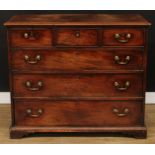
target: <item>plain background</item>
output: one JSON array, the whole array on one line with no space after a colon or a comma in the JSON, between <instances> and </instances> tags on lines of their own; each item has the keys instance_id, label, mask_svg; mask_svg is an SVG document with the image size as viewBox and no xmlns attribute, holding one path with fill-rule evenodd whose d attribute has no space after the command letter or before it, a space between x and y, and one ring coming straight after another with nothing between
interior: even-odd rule
<instances>
[{"instance_id":1,"label":"plain background","mask_svg":"<svg viewBox=\"0 0 155 155\"><path fill-rule=\"evenodd\" d=\"M5 21L6 21L14 15L19 14L39 14L66 13L112 13L117 14L115 13L127 14L131 14L135 13L140 14L143 16L152 23L152 25L149 30L149 36L148 55L148 67L147 86L147 90L148 92L152 92L155 91L155 68L154 70L155 62L155 18L155 10L144 11L140 10L135 11L127 10L118 11L110 10L106 11L100 10L90 10L84 11L80 10L76 11L75 10L61 11L63 10L47 11L49 10L44 11L34 10L36 11L24 10L0 10L0 92L8 92L9 90L9 76L8 69L7 46L6 29L3 25Z\"/></svg>"}]
</instances>

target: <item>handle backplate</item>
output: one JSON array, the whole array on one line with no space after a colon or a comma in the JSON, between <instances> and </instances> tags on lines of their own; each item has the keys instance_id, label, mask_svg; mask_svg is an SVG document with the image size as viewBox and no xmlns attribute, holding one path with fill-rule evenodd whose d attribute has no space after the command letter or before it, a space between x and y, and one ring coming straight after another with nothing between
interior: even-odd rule
<instances>
[{"instance_id":1,"label":"handle backplate","mask_svg":"<svg viewBox=\"0 0 155 155\"><path fill-rule=\"evenodd\" d=\"M121 61L119 56L117 55L113 57L115 58L114 59L117 64L122 65L127 65L129 62L131 58L130 56L126 56L124 61Z\"/></svg>"},{"instance_id":2,"label":"handle backplate","mask_svg":"<svg viewBox=\"0 0 155 155\"><path fill-rule=\"evenodd\" d=\"M40 55L36 55L34 58L34 60L30 60L32 59L27 55L26 56L25 54L24 59L28 64L36 64L41 60L41 56Z\"/></svg>"},{"instance_id":3,"label":"handle backplate","mask_svg":"<svg viewBox=\"0 0 155 155\"><path fill-rule=\"evenodd\" d=\"M117 33L115 35L114 33L114 37L118 42L122 43L126 43L129 42L130 38L131 40L132 35L129 33L120 33L122 34Z\"/></svg>"},{"instance_id":4,"label":"handle backplate","mask_svg":"<svg viewBox=\"0 0 155 155\"><path fill-rule=\"evenodd\" d=\"M117 108L113 108L113 113L114 113L119 117L124 117L125 116L130 112L128 108L124 108L123 111L118 110Z\"/></svg>"},{"instance_id":5,"label":"handle backplate","mask_svg":"<svg viewBox=\"0 0 155 155\"><path fill-rule=\"evenodd\" d=\"M27 89L32 91L36 91L40 90L43 86L43 82L42 81L38 81L37 84L37 86L35 88L32 83L33 82L27 81L26 81L25 85Z\"/></svg>"},{"instance_id":6,"label":"handle backplate","mask_svg":"<svg viewBox=\"0 0 155 155\"><path fill-rule=\"evenodd\" d=\"M117 90L123 91L128 89L130 85L130 82L128 81L126 81L124 87L121 87L119 82L115 81L114 83L114 87L115 86Z\"/></svg>"},{"instance_id":7,"label":"handle backplate","mask_svg":"<svg viewBox=\"0 0 155 155\"><path fill-rule=\"evenodd\" d=\"M30 117L36 118L42 115L43 113L43 109L39 109L35 112L37 113L33 112L33 110L29 108L30 109L26 109L26 114Z\"/></svg>"},{"instance_id":8,"label":"handle backplate","mask_svg":"<svg viewBox=\"0 0 155 155\"><path fill-rule=\"evenodd\" d=\"M27 31L29 32L25 32L23 35L24 38L30 40L36 40L36 34L32 31Z\"/></svg>"}]
</instances>

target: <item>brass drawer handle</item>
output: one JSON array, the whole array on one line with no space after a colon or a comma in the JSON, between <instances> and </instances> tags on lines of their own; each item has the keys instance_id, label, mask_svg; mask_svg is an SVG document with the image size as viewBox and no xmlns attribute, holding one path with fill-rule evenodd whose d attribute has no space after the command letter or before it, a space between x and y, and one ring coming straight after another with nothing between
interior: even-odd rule
<instances>
[{"instance_id":1,"label":"brass drawer handle","mask_svg":"<svg viewBox=\"0 0 155 155\"><path fill-rule=\"evenodd\" d=\"M30 64L36 64L41 60L41 56L40 55L36 55L34 59L35 60L31 60L29 56L27 55L25 55L24 58L25 61Z\"/></svg>"},{"instance_id":2,"label":"brass drawer handle","mask_svg":"<svg viewBox=\"0 0 155 155\"><path fill-rule=\"evenodd\" d=\"M114 86L115 86L117 90L123 91L128 89L130 85L130 82L128 81L125 82L125 86L123 87L120 86L119 82L115 81L117 82L114 82Z\"/></svg>"},{"instance_id":3,"label":"brass drawer handle","mask_svg":"<svg viewBox=\"0 0 155 155\"><path fill-rule=\"evenodd\" d=\"M25 85L27 89L32 91L36 91L40 90L43 86L43 82L42 81L38 81L37 83L37 87L33 87L33 85L30 81L26 81Z\"/></svg>"},{"instance_id":4,"label":"brass drawer handle","mask_svg":"<svg viewBox=\"0 0 155 155\"><path fill-rule=\"evenodd\" d=\"M131 58L129 57L131 56L126 56L125 59L125 61L120 61L120 57L116 55L114 58L115 62L120 65L124 65L128 64Z\"/></svg>"},{"instance_id":5,"label":"brass drawer handle","mask_svg":"<svg viewBox=\"0 0 155 155\"><path fill-rule=\"evenodd\" d=\"M36 118L42 115L43 114L43 110L42 109L38 109L35 115L32 110L33 109L28 109L27 108L26 113L29 117L33 117Z\"/></svg>"},{"instance_id":6,"label":"brass drawer handle","mask_svg":"<svg viewBox=\"0 0 155 155\"><path fill-rule=\"evenodd\" d=\"M35 35L33 31L29 31L31 32L25 32L23 35L24 38L27 39L32 40L36 40L36 39Z\"/></svg>"},{"instance_id":7,"label":"brass drawer handle","mask_svg":"<svg viewBox=\"0 0 155 155\"><path fill-rule=\"evenodd\" d=\"M129 41L131 38L131 34L130 33L124 34L126 33L122 33L120 34L114 34L114 38L119 42L121 43L125 43L129 42Z\"/></svg>"},{"instance_id":8,"label":"brass drawer handle","mask_svg":"<svg viewBox=\"0 0 155 155\"><path fill-rule=\"evenodd\" d=\"M76 30L75 35L78 39L80 37L80 33L81 32L77 31Z\"/></svg>"},{"instance_id":9,"label":"brass drawer handle","mask_svg":"<svg viewBox=\"0 0 155 155\"><path fill-rule=\"evenodd\" d=\"M129 109L127 108L124 109L123 112L121 112L116 108L114 108L113 110L113 114L114 112L118 117L122 117L126 116L129 112Z\"/></svg>"}]
</instances>

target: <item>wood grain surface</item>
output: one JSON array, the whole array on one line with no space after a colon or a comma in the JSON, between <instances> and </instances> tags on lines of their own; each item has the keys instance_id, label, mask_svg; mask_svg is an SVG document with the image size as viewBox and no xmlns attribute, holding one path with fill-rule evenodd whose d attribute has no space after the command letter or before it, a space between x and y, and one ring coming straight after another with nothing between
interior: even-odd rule
<instances>
[{"instance_id":1,"label":"wood grain surface","mask_svg":"<svg viewBox=\"0 0 155 155\"><path fill-rule=\"evenodd\" d=\"M37 71L41 70L45 71L52 70L61 70L59 71L66 70L90 70L88 71L95 70L109 70L107 69L114 70L118 69L129 70L135 70L142 69L143 59L143 49L141 48L91 48L81 49L73 48L69 49L64 48L44 49L40 50L33 48L35 49L22 49L12 50L12 66L13 70L21 70L19 71L26 70L33 71L37 70ZM120 59L117 63L115 59L114 59L117 55ZM29 56L29 60L25 61L25 56ZM36 61L37 56L40 56L40 60ZM128 62L126 59L129 55L130 59ZM127 64L122 65L118 63L123 62ZM31 64L32 60L33 61L37 62L35 64Z\"/></svg>"},{"instance_id":2,"label":"wood grain surface","mask_svg":"<svg viewBox=\"0 0 155 155\"><path fill-rule=\"evenodd\" d=\"M56 14L54 15L31 15L15 16L5 24L8 28L9 53L10 67L10 76L12 104L12 111L13 117L12 126L10 130L10 138L20 138L30 133L39 132L76 132L89 131L94 132L98 131L110 133L118 132L139 138L146 138L146 130L144 120L144 102L146 66L147 28L150 24L141 15L121 15L95 14L91 15L87 14L65 14L61 15ZM48 55L45 55L47 64L42 64L43 67L50 66L46 70L38 66L38 70L25 66L25 70L22 68L23 62L17 66L15 70L12 66L12 62L19 62L17 54L12 54L17 50L52 50L52 52L48 51ZM43 53L38 55L33 55L31 51L31 56L26 54L19 58L26 63L35 65L42 61L42 57ZM136 58L130 70L125 68L113 67L117 65L127 65ZM30 117L40 118L37 122L27 119L27 115ZM121 115L130 116L120 120L114 114ZM107 104L105 100L103 105L102 101L98 101L103 97L111 101ZM56 101L53 102L53 98L58 99L62 98L63 96L64 100L55 104ZM63 46L63 50L68 50L67 54L59 51ZM30 129L30 125L37 125L36 129ZM20 99L24 99L24 102L15 103ZM131 98L136 100L140 98L144 100L131 101ZM41 102L41 98L49 101L47 102ZM85 100L89 98L89 101L81 101L82 97ZM114 99L119 102L116 107ZM120 56L122 54L126 54L129 52L130 55ZM59 129L53 129L58 126L63 128ZM73 73L63 73L71 70ZM93 98L99 99L94 103ZM79 54L78 49L81 53L81 56L77 57ZM19 128L24 125L26 129ZM134 54L137 49L142 49ZM80 100L73 101L76 97ZM36 99L39 101L27 101ZM119 50L124 48L124 52ZM63 63L59 61L61 57ZM49 68L55 66L58 68ZM100 49L105 50L103 53ZM87 74L82 72L88 71ZM76 49L75 53L72 49ZM97 55L93 56L94 52ZM70 99L65 101L65 98ZM126 101L121 100L124 98ZM35 73L39 71L41 73ZM86 69L81 69L83 67ZM39 127L44 126L44 128Z\"/></svg>"},{"instance_id":3,"label":"wood grain surface","mask_svg":"<svg viewBox=\"0 0 155 155\"><path fill-rule=\"evenodd\" d=\"M133 15L129 14L53 14L55 15L49 14L45 14L47 15L19 15L12 17L9 21L5 23L5 26L25 26L23 25L29 26L35 25L34 26L40 25L43 26L47 26L68 25L103 25L108 26L108 27L113 25L116 26L122 25L123 26L150 26L151 24L141 16L136 14Z\"/></svg>"},{"instance_id":4,"label":"wood grain surface","mask_svg":"<svg viewBox=\"0 0 155 155\"><path fill-rule=\"evenodd\" d=\"M13 83L14 97L35 97L33 98L40 97L142 97L142 74L74 74L76 75L68 74L57 75L45 74L37 74L33 75L29 74L14 74L13 79ZM30 88L26 86L27 81L28 82L32 83L31 84ZM42 82L42 87L38 87L38 82ZM32 90L30 90L34 88L40 89L36 91ZM118 86L114 86L115 82L118 82ZM129 82L129 86L125 86L127 82ZM125 90L120 90L123 89Z\"/></svg>"},{"instance_id":5,"label":"wood grain surface","mask_svg":"<svg viewBox=\"0 0 155 155\"><path fill-rule=\"evenodd\" d=\"M5 105L7 104L3 105L0 105L0 143L3 144L15 144L13 143L20 144L68 144L155 144L155 105L146 105L146 123L148 131L148 134L147 139L138 139L125 137L121 137L112 135L112 137L108 137L104 135L100 134L90 133L92 134L79 134L81 133L67 134L68 133L63 134L57 133L59 134L35 134L35 136L32 136L21 139L10 139L9 136L9 128L11 120L10 113L10 105Z\"/></svg>"},{"instance_id":6,"label":"wood grain surface","mask_svg":"<svg viewBox=\"0 0 155 155\"><path fill-rule=\"evenodd\" d=\"M52 101L54 102L48 101L17 101L17 99L14 105L15 107L15 122L17 126L22 127L20 126L33 127L31 126L40 127L107 127L105 126L112 127L120 127L139 126L143 125L143 110L142 106L141 101L132 101L134 102L128 101L85 101ZM27 112L28 109L32 111L29 115ZM114 108L118 110L118 112L113 112ZM129 109L127 113L125 113L125 109ZM40 113L38 112L39 108L42 112Z\"/></svg>"}]
</instances>

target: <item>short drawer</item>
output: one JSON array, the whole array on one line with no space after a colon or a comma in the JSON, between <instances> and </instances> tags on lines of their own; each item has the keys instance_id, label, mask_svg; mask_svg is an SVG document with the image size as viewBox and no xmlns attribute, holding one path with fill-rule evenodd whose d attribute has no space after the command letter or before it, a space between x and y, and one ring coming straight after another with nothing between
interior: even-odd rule
<instances>
[{"instance_id":1,"label":"short drawer","mask_svg":"<svg viewBox=\"0 0 155 155\"><path fill-rule=\"evenodd\" d=\"M139 29L127 28L129 29L123 28L114 28L112 29L104 29L103 32L103 45L112 46L140 46L144 45L144 33L143 29Z\"/></svg>"},{"instance_id":2,"label":"short drawer","mask_svg":"<svg viewBox=\"0 0 155 155\"><path fill-rule=\"evenodd\" d=\"M41 71L50 70L66 70L64 71L73 70L109 70L107 69L113 70L122 69L126 70L128 69L135 70L142 69L143 67L143 49L139 48L100 48L74 49L73 48L69 49L65 49L59 48L60 49L44 50L35 50L37 49L31 50L16 50L12 51L12 68L15 70L43 70Z\"/></svg>"},{"instance_id":3,"label":"short drawer","mask_svg":"<svg viewBox=\"0 0 155 155\"><path fill-rule=\"evenodd\" d=\"M78 29L74 28L64 28L60 29L56 29L55 32L55 45L58 46L97 46L98 42L98 38L97 31L96 29L84 29L86 28L81 29L77 28Z\"/></svg>"},{"instance_id":4,"label":"short drawer","mask_svg":"<svg viewBox=\"0 0 155 155\"><path fill-rule=\"evenodd\" d=\"M25 28L21 29L12 29L9 31L9 35L11 46L15 47L18 46L16 47L21 46L28 47L34 47L51 46L52 44L52 33L50 29L34 29Z\"/></svg>"},{"instance_id":5,"label":"short drawer","mask_svg":"<svg viewBox=\"0 0 155 155\"><path fill-rule=\"evenodd\" d=\"M32 74L34 75L28 74L14 74L13 79L14 98L15 97L29 97L33 98L40 97L141 97L142 95L142 74L119 74L106 73L104 74Z\"/></svg>"},{"instance_id":6,"label":"short drawer","mask_svg":"<svg viewBox=\"0 0 155 155\"><path fill-rule=\"evenodd\" d=\"M18 126L74 126L118 126L138 126L142 125L143 121L143 115L142 106L143 108L141 101L85 101L29 101L23 100L25 101L15 101L15 124Z\"/></svg>"}]
</instances>

